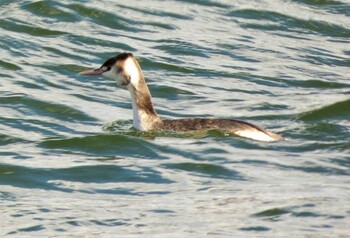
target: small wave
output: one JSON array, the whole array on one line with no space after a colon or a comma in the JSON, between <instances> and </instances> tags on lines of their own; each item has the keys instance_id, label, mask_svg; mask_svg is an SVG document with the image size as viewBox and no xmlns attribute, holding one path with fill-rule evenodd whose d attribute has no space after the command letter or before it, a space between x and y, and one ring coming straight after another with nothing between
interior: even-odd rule
<instances>
[{"instance_id":1,"label":"small wave","mask_svg":"<svg viewBox=\"0 0 350 238\"><path fill-rule=\"evenodd\" d=\"M259 23L251 23L245 22L240 24L244 27L265 30L275 31L292 32L296 32L310 34L318 34L328 36L346 38L350 38L350 29L346 28L342 26L322 21L314 20L310 19L306 20L290 16L280 13L272 11L266 11L251 9L244 9L242 10L234 10L229 13L228 16L239 18L248 19L259 20Z\"/></svg>"},{"instance_id":2,"label":"small wave","mask_svg":"<svg viewBox=\"0 0 350 238\"><path fill-rule=\"evenodd\" d=\"M127 9L128 9L146 14L146 15L150 15L164 17L168 18L171 17L175 19L188 20L192 20L193 18L194 17L190 16L176 12L177 13L173 12L161 10L162 11L158 10L144 8L140 8L136 6L122 5L121 6L122 8Z\"/></svg>"},{"instance_id":3,"label":"small wave","mask_svg":"<svg viewBox=\"0 0 350 238\"><path fill-rule=\"evenodd\" d=\"M159 158L157 159L165 158L160 155L158 150L156 146L152 146L150 142L134 136L132 137L127 135L113 134L99 134L95 135L90 135L86 136L69 138L53 139L49 138L43 141L38 144L39 147L51 150L58 150L64 153L68 154L73 153L82 154L90 156L120 156L145 158Z\"/></svg>"},{"instance_id":4,"label":"small wave","mask_svg":"<svg viewBox=\"0 0 350 238\"><path fill-rule=\"evenodd\" d=\"M0 105L8 105L11 107L17 106L18 110L23 106L26 110L27 114L30 108L35 114L49 117L58 118L61 120L68 121L76 120L77 121L96 121L96 119L91 117L80 111L72 107L66 106L66 105L49 102L44 101L21 94L12 94L4 96L0 96Z\"/></svg>"},{"instance_id":5,"label":"small wave","mask_svg":"<svg viewBox=\"0 0 350 238\"><path fill-rule=\"evenodd\" d=\"M24 140L24 139L11 136L2 134L0 134L0 146L7 145L15 143L24 142L26 142L26 140ZM0 117L0 122L2 121Z\"/></svg>"},{"instance_id":6,"label":"small wave","mask_svg":"<svg viewBox=\"0 0 350 238\"><path fill-rule=\"evenodd\" d=\"M54 30L50 30L48 29L30 25L28 22L21 22L11 19L12 20L0 19L0 28L4 29L5 30L12 31L20 33L28 34L34 36L48 37L52 37L66 34L66 32Z\"/></svg>"},{"instance_id":7,"label":"small wave","mask_svg":"<svg viewBox=\"0 0 350 238\"><path fill-rule=\"evenodd\" d=\"M9 63L10 62L5 62L1 60L0 61L0 66L6 69L15 71L17 70L21 70L21 67L20 67L15 64Z\"/></svg>"},{"instance_id":8,"label":"small wave","mask_svg":"<svg viewBox=\"0 0 350 238\"><path fill-rule=\"evenodd\" d=\"M65 181L88 183L107 183L111 182L122 183L128 182L145 183L154 183L158 184L165 183L172 183L172 181L162 177L155 171L149 168L144 168L138 171L123 167L111 164L105 165L93 165L77 166L66 168L36 168L5 164L1 164L0 173L0 184L4 185L9 184L13 186L32 189L39 188L44 188L48 190L60 190L66 192L71 192L76 189L63 186ZM99 192L103 193L103 189L99 189ZM126 196L128 191L124 191Z\"/></svg>"},{"instance_id":9,"label":"small wave","mask_svg":"<svg viewBox=\"0 0 350 238\"><path fill-rule=\"evenodd\" d=\"M338 102L324 107L306 112L301 114L298 119L305 121L313 120L332 119L336 119L334 118L341 119L349 119L350 117L350 109L349 111L350 105L350 100L346 100L344 101Z\"/></svg>"},{"instance_id":10,"label":"small wave","mask_svg":"<svg viewBox=\"0 0 350 238\"><path fill-rule=\"evenodd\" d=\"M174 169L186 171L191 173L195 173L206 177L217 178L230 179L237 180L241 180L243 179L241 175L237 172L226 168L223 166L205 163L174 163L172 164L163 164L163 166L170 169Z\"/></svg>"},{"instance_id":11,"label":"small wave","mask_svg":"<svg viewBox=\"0 0 350 238\"><path fill-rule=\"evenodd\" d=\"M69 22L74 22L79 20L79 18L75 17L72 13L71 15L68 11L62 10L65 8L58 6L60 5L56 2L50 1L36 1L38 2L34 2L27 4L23 4L22 7L24 10L28 11L37 16L40 16L51 19L55 19L60 22L64 21Z\"/></svg>"}]
</instances>

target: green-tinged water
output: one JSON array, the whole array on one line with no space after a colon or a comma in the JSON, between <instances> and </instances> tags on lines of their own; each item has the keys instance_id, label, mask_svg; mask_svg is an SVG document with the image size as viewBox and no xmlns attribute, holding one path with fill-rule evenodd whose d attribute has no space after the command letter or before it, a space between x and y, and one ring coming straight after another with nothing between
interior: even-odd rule
<instances>
[{"instance_id":1,"label":"green-tinged water","mask_svg":"<svg viewBox=\"0 0 350 238\"><path fill-rule=\"evenodd\" d=\"M348 237L350 230L350 5L349 0L304 0L238 1L180 0L176 1L46 0L37 1L1 0L0 5L0 197L1 212L0 237ZM76 74L84 69L97 67L107 59L125 51L131 52L138 58L153 96L158 113L165 118L213 117L245 120L281 134L290 140L274 143L264 143L229 136L216 131L190 133L140 132L132 129L132 113L129 93L109 79L85 77Z\"/></svg>"}]
</instances>

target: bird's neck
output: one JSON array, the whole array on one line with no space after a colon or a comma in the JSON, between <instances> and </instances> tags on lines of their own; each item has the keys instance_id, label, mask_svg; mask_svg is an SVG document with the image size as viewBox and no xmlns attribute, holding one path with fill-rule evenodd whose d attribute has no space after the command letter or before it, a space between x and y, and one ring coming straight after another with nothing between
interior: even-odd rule
<instances>
[{"instance_id":1,"label":"bird's neck","mask_svg":"<svg viewBox=\"0 0 350 238\"><path fill-rule=\"evenodd\" d=\"M131 95L132 106L133 112L133 126L137 129L142 131L146 131L156 129L157 125L161 123L161 119L160 118L155 111L150 92L145 80L142 72L139 67L138 73L131 76L130 83L127 87Z\"/></svg>"}]
</instances>

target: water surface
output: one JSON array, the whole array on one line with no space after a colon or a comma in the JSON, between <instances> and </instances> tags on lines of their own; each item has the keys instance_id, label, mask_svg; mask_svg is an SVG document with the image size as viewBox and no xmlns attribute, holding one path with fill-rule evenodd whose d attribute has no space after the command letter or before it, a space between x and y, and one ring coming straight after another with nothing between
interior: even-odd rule
<instances>
[{"instance_id":1,"label":"water surface","mask_svg":"<svg viewBox=\"0 0 350 238\"><path fill-rule=\"evenodd\" d=\"M63 1L5 1L0 2L0 57L0 197L2 214L0 232L1 237L142 237L343 237L349 235L350 213L349 171L350 159L350 47L350 5L348 1L317 0L227 1L190 0L168 1L137 1L119 2L107 0ZM132 111L128 92L107 79L82 77L76 74L84 69L97 67L108 58L125 51L133 53L139 60L151 90L158 113L167 118L190 117L219 117L245 120L282 134L290 140L276 143L265 143L225 136L214 132L182 135L141 133L132 129Z\"/></svg>"}]
</instances>

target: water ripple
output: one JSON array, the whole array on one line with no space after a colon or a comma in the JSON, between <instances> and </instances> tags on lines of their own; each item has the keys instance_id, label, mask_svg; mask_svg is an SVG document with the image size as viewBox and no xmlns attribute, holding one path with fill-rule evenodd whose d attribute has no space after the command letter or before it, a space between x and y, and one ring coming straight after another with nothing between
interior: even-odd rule
<instances>
[{"instance_id":1,"label":"water ripple","mask_svg":"<svg viewBox=\"0 0 350 238\"><path fill-rule=\"evenodd\" d=\"M347 237L350 212L348 207L349 145L349 69L350 5L345 0L304 0L238 1L212 0L142 1L115 2L107 0L62 1L52 0L25 1L1 0L0 5L1 54L0 65L0 174L2 213L0 236L32 236L112 237L116 235L151 237L233 237L289 235L295 237L334 235ZM139 61L149 85L158 114L163 117L213 117L242 119L282 134L288 141L265 143L227 136L217 131L188 133L142 132L132 129L132 112L129 91L115 86L115 81L99 77L84 77L76 74L82 70L99 67L106 59L124 51L132 52Z\"/></svg>"},{"instance_id":2,"label":"water ripple","mask_svg":"<svg viewBox=\"0 0 350 238\"><path fill-rule=\"evenodd\" d=\"M299 33L313 34L317 34L334 37L349 38L350 34L350 29L346 28L342 26L326 22L319 21L313 20L306 20L297 18L276 12L270 11L265 11L250 9L246 9L242 10L238 10L232 11L229 14L230 17L239 18L250 19L259 21L259 23L246 23L240 24L244 27L255 29L262 29L270 31L284 31Z\"/></svg>"},{"instance_id":3,"label":"water ripple","mask_svg":"<svg viewBox=\"0 0 350 238\"><path fill-rule=\"evenodd\" d=\"M332 119L336 119L334 118L341 119L346 119L350 118L350 111L344 109L350 107L350 100L347 100L339 102L329 105L325 106L319 109L312 110L302 114L299 118L301 120L313 120Z\"/></svg>"}]
</instances>

